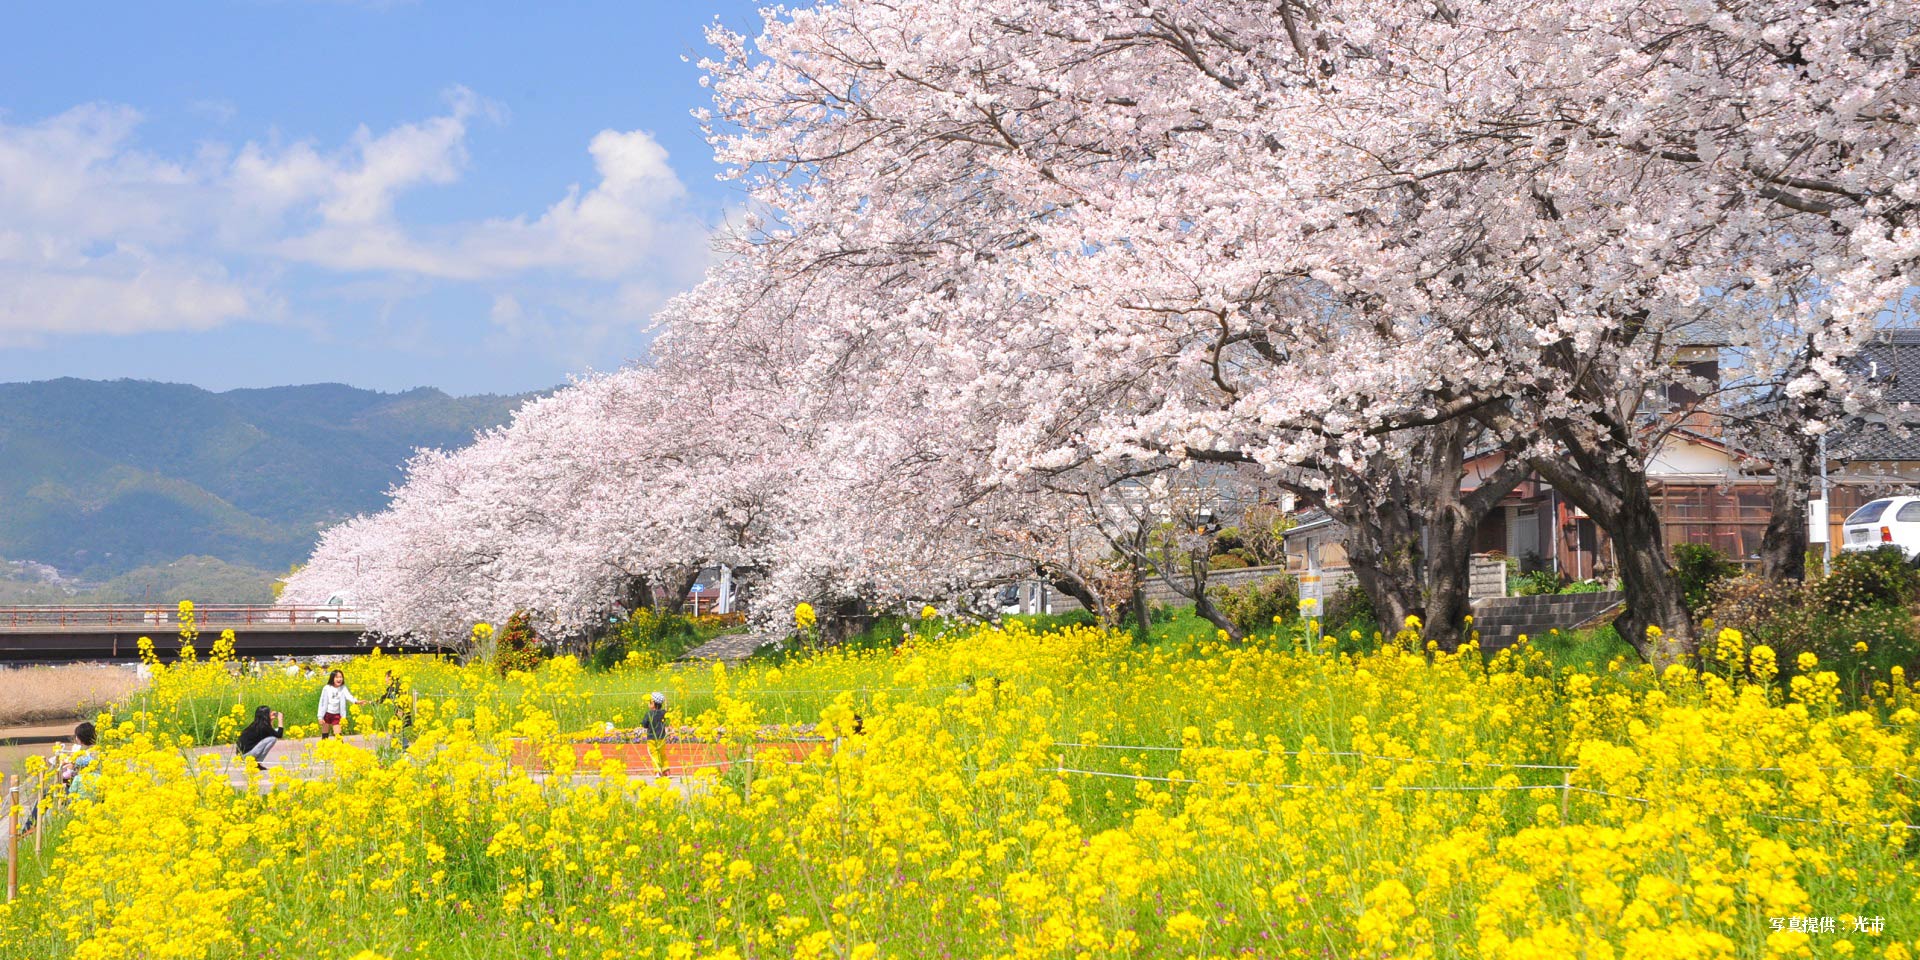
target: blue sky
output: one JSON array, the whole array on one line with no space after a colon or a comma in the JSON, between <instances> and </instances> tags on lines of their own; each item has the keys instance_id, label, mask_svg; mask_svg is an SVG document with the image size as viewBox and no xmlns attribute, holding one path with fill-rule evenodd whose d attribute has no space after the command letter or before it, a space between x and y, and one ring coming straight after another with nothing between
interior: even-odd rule
<instances>
[{"instance_id":1,"label":"blue sky","mask_svg":"<svg viewBox=\"0 0 1920 960\"><path fill-rule=\"evenodd\" d=\"M457 393L512 392L554 385L571 373L610 368L642 354L652 310L699 278L710 232L741 204L735 187L722 182L690 111L708 103L695 62L707 52L701 29L715 20L755 34L754 4L725 0L600 3L360 3L319 0L212 0L208 2L12 5L0 41L0 380L131 377L189 382L215 389L327 381L388 390L427 385Z\"/></svg>"}]
</instances>

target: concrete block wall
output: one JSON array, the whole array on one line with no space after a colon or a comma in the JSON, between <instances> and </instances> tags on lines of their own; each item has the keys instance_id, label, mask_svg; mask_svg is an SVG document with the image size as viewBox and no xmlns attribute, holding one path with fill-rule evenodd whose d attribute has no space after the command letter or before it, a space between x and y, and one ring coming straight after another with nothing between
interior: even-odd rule
<instances>
[{"instance_id":1,"label":"concrete block wall","mask_svg":"<svg viewBox=\"0 0 1920 960\"><path fill-rule=\"evenodd\" d=\"M1288 571L1284 565L1269 565L1212 572L1208 579L1209 589L1221 586L1239 588L1274 577L1287 575ZM1158 577L1149 575L1144 591L1150 603L1178 606L1191 602L1179 594ZM1354 580L1351 572L1344 569L1326 571L1322 573L1322 597L1327 596ZM1050 588L1048 592L1053 612L1060 613L1081 609L1081 603Z\"/></svg>"},{"instance_id":2,"label":"concrete block wall","mask_svg":"<svg viewBox=\"0 0 1920 960\"><path fill-rule=\"evenodd\" d=\"M1485 556L1475 555L1469 560L1469 597L1474 600L1508 596L1507 567L1503 559Z\"/></svg>"},{"instance_id":3,"label":"concrete block wall","mask_svg":"<svg viewBox=\"0 0 1920 960\"><path fill-rule=\"evenodd\" d=\"M1492 652L1512 645L1522 633L1534 638L1556 628L1564 632L1610 623L1624 608L1624 593L1620 591L1602 591L1597 593L1490 598L1474 601L1475 629L1479 631L1482 649Z\"/></svg>"}]
</instances>

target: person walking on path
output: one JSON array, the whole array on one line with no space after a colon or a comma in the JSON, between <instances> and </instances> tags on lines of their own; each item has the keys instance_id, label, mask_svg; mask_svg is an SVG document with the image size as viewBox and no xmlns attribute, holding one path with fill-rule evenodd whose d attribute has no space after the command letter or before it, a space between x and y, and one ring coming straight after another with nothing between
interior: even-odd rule
<instances>
[{"instance_id":1,"label":"person walking on path","mask_svg":"<svg viewBox=\"0 0 1920 960\"><path fill-rule=\"evenodd\" d=\"M317 709L322 739L341 734L350 704L364 703L352 694L347 687L343 671L336 669L329 674L327 684L322 688Z\"/></svg>"},{"instance_id":2,"label":"person walking on path","mask_svg":"<svg viewBox=\"0 0 1920 960\"><path fill-rule=\"evenodd\" d=\"M282 715L265 705L257 706L253 721L240 733L236 746L236 759L243 756L252 758L260 768L266 769L265 759L278 740L284 736Z\"/></svg>"},{"instance_id":3,"label":"person walking on path","mask_svg":"<svg viewBox=\"0 0 1920 960\"><path fill-rule=\"evenodd\" d=\"M650 708L643 718L643 727L646 733L649 751L653 758L657 773L662 776L668 775L664 760L664 742L667 736L665 707L666 697L663 692L653 692L650 697Z\"/></svg>"}]
</instances>

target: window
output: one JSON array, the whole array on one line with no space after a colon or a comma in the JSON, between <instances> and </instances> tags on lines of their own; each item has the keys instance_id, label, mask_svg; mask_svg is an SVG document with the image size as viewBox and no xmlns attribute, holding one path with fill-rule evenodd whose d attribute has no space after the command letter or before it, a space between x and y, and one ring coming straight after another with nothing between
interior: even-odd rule
<instances>
[{"instance_id":1,"label":"window","mask_svg":"<svg viewBox=\"0 0 1920 960\"><path fill-rule=\"evenodd\" d=\"M1892 501L1883 499L1873 501L1868 503L1846 519L1845 524L1870 524L1878 521Z\"/></svg>"},{"instance_id":2,"label":"window","mask_svg":"<svg viewBox=\"0 0 1920 960\"><path fill-rule=\"evenodd\" d=\"M1903 505L1896 514L1895 519L1902 522L1913 522L1920 521L1920 499Z\"/></svg>"}]
</instances>

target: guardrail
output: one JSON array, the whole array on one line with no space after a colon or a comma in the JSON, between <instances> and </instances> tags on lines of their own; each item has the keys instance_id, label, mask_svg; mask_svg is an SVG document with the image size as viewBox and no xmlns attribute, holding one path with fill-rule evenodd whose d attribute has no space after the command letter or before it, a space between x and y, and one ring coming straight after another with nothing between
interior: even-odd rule
<instances>
[{"instance_id":1,"label":"guardrail","mask_svg":"<svg viewBox=\"0 0 1920 960\"><path fill-rule=\"evenodd\" d=\"M132 605L104 605L100 606L20 606L0 607L0 629L42 627L120 627L174 631L180 626L177 609L171 607ZM363 615L356 608L324 605L309 606L250 605L207 605L193 607L194 626L201 630L254 625L330 623L363 623Z\"/></svg>"}]
</instances>

